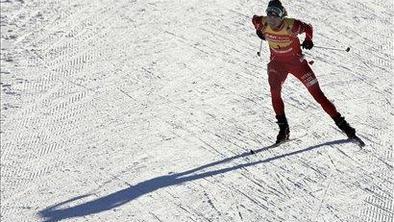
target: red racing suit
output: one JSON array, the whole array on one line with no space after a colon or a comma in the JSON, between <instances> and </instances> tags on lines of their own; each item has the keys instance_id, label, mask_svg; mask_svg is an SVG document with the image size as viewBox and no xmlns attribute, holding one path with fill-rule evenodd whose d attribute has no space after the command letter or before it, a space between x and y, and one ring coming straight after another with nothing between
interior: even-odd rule
<instances>
[{"instance_id":1,"label":"red racing suit","mask_svg":"<svg viewBox=\"0 0 394 222\"><path fill-rule=\"evenodd\" d=\"M321 90L321 89L314 73L303 56L298 35L304 33L305 33L305 40L312 40L313 36L313 30L312 26L296 19L288 18L284 18L281 25L278 29L273 29L267 24L265 16L254 16L252 21L255 27L265 38L268 43L270 50L270 60L267 69L273 107L277 116L285 115L284 104L281 95L282 86L287 77L288 73L292 74L303 83L314 98L331 117L334 117L339 115L334 105L329 101Z\"/></svg>"}]
</instances>

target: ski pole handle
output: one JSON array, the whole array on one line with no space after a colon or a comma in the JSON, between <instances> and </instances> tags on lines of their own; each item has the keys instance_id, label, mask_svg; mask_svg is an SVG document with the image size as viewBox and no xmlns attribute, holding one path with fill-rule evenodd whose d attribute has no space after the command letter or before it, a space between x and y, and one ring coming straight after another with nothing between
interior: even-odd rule
<instances>
[{"instance_id":1,"label":"ski pole handle","mask_svg":"<svg viewBox=\"0 0 394 222\"><path fill-rule=\"evenodd\" d=\"M348 47L344 50L343 48L327 47L323 46L313 46L316 48L326 49L330 50L343 51L349 52L350 51L350 47Z\"/></svg>"}]
</instances>

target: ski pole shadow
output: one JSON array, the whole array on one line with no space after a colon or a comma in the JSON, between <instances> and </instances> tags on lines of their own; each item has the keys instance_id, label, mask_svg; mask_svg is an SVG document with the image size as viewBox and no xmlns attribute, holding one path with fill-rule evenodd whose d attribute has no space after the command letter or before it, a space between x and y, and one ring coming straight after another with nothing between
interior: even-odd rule
<instances>
[{"instance_id":1,"label":"ski pole shadow","mask_svg":"<svg viewBox=\"0 0 394 222\"><path fill-rule=\"evenodd\" d=\"M222 174L239 169L248 167L268 162L290 156L313 150L323 146L328 146L337 144L348 143L350 140L334 140L292 152L272 157L265 159L220 169L216 169L204 172L199 172L211 167L226 163L231 161L251 155L254 155L248 152L238 155L204 165L193 169L178 173L156 177L118 191L102 197L83 203L73 206L65 207L65 205L92 195L90 194L78 196L66 201L56 204L38 212L38 215L46 221L46 222L59 221L72 218L81 217L102 212L116 208L149 193L151 193L159 189L203 178ZM258 149L261 151L266 149L269 147L265 147Z\"/></svg>"}]
</instances>

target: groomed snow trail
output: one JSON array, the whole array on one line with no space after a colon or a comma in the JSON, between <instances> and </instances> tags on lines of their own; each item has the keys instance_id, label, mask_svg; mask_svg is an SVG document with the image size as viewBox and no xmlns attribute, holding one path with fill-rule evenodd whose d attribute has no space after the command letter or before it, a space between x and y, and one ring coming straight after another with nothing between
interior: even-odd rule
<instances>
[{"instance_id":1,"label":"groomed snow trail","mask_svg":"<svg viewBox=\"0 0 394 222\"><path fill-rule=\"evenodd\" d=\"M266 74L268 51L264 46L261 58L256 57L260 40L255 36L251 22L253 14L263 14L268 1L192 0L149 0L33 1L1 0L1 221L9 222L20 221L229 221L363 222L393 222L393 110L392 99L393 77L393 2L381 0L321 0L283 1L290 15L314 25L315 45L345 48L351 46L350 52L316 49L306 52L308 58L314 60L313 68L326 95L357 130L367 145L362 149L348 141L298 81L290 75L286 82L283 93L293 141L249 156L249 149L263 149L274 141L277 130L272 109Z\"/></svg>"}]
</instances>

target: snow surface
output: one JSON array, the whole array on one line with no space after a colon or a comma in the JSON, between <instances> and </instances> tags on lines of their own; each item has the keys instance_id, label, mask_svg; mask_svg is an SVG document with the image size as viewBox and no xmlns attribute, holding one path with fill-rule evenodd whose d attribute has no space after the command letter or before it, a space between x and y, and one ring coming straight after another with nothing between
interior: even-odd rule
<instances>
[{"instance_id":1,"label":"snow surface","mask_svg":"<svg viewBox=\"0 0 394 222\"><path fill-rule=\"evenodd\" d=\"M283 91L293 141L273 149L262 150L274 141L277 131L270 99L266 73L268 50L264 45L261 59L256 55L261 41L255 36L251 20L253 14L263 14L268 1L194 0L91 0L87 1L31 0L1 0L1 221L160 221L167 222L190 221L265 221L328 222L393 221L393 107L392 103L393 73L393 1L377 0L313 0L283 1L291 16L313 24L315 32L315 45L342 48L351 47L350 52L314 48L306 54L315 62L312 66L326 95L357 130L367 145L362 149L349 142L298 81L290 75ZM249 149L262 149L257 155L248 155Z\"/></svg>"}]
</instances>

